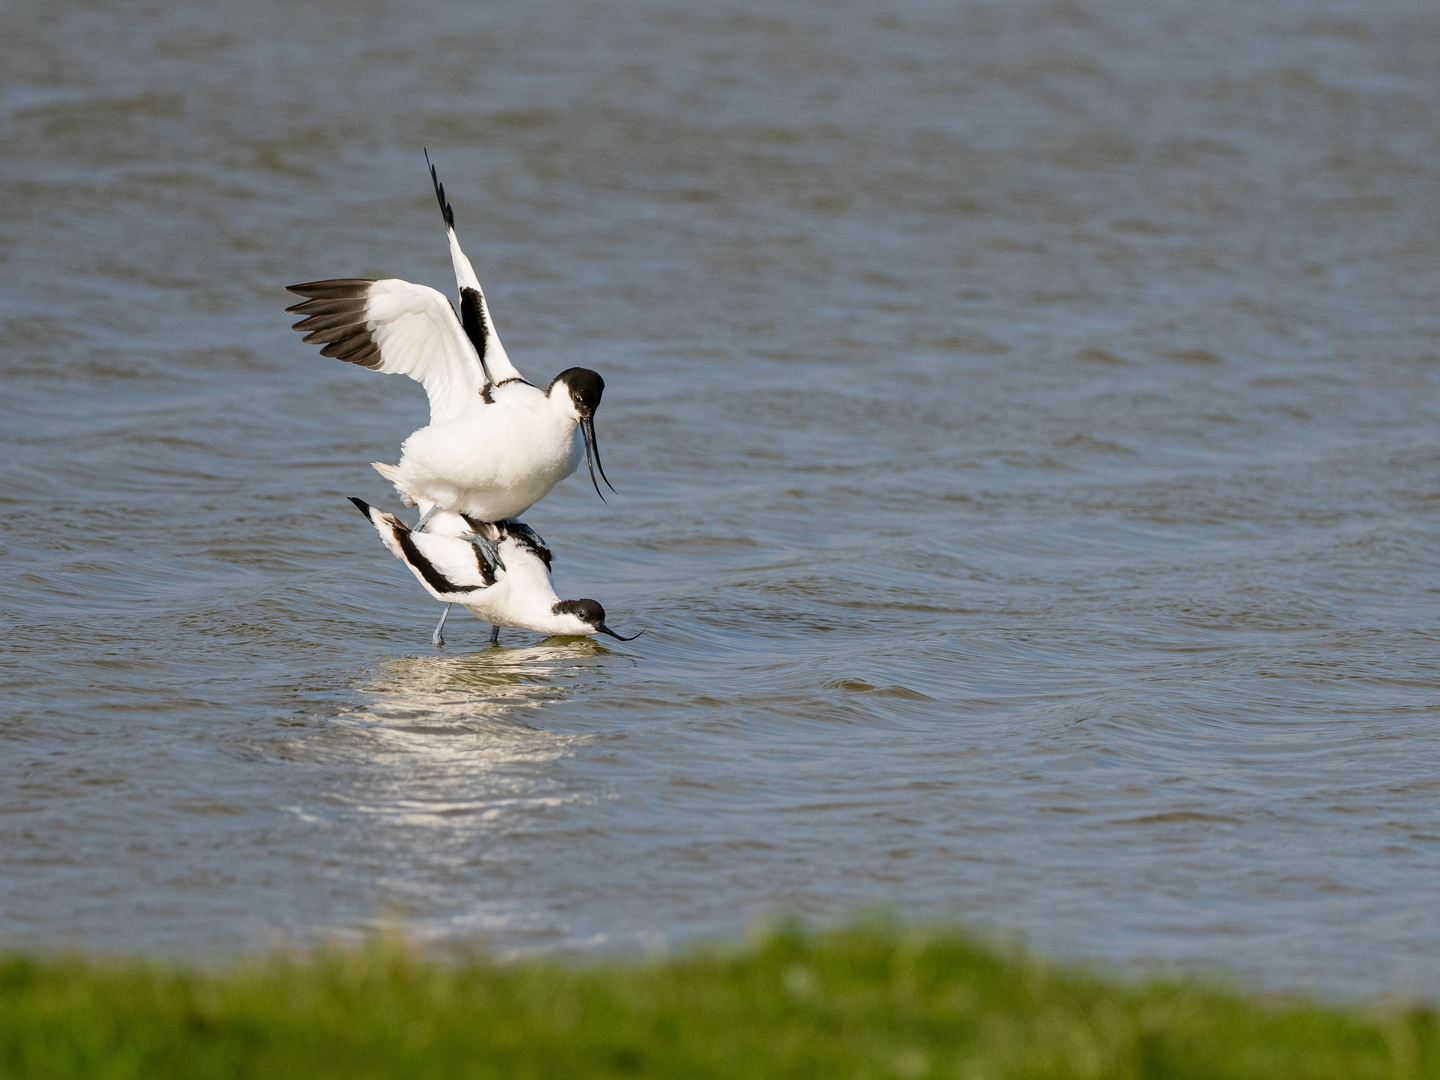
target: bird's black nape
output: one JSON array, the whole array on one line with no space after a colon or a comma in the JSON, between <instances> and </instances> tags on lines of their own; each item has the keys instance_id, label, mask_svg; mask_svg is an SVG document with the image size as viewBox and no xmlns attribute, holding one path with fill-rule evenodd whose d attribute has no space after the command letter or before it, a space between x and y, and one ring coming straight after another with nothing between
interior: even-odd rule
<instances>
[{"instance_id":1,"label":"bird's black nape","mask_svg":"<svg viewBox=\"0 0 1440 1080\"><path fill-rule=\"evenodd\" d=\"M426 162L429 167L436 196L448 228L454 230L454 217L452 209L446 198L443 185L439 182L436 168L428 157L428 147L423 150Z\"/></svg>"}]
</instances>

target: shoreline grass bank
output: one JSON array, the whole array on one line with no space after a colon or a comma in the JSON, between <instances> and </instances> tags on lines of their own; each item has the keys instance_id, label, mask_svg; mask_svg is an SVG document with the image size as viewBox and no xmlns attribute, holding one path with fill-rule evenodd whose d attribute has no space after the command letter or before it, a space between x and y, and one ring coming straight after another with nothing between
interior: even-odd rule
<instances>
[{"instance_id":1,"label":"shoreline grass bank","mask_svg":"<svg viewBox=\"0 0 1440 1080\"><path fill-rule=\"evenodd\" d=\"M272 955L212 966L60 956L0 954L0 1078L90 1078L470 1078L682 1077L687 1078L1171 1078L1440 1078L1440 1017L1426 1007L1391 1005L1330 1006L1291 997L1265 997L1191 981L1114 979L993 947L959 933L859 928L818 934L776 933L747 947L694 949L655 962L449 961L430 959L391 941L360 949Z\"/></svg>"}]
</instances>

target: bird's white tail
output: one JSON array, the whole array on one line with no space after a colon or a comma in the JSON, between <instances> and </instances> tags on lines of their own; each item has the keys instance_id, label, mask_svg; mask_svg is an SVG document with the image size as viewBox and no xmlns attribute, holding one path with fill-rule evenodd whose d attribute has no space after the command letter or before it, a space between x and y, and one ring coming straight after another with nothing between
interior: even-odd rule
<instances>
[{"instance_id":1,"label":"bird's white tail","mask_svg":"<svg viewBox=\"0 0 1440 1080\"><path fill-rule=\"evenodd\" d=\"M398 466L380 462L371 462L372 466L380 475L393 484L400 495L404 504L408 506L413 506L417 504L401 487L400 471Z\"/></svg>"}]
</instances>

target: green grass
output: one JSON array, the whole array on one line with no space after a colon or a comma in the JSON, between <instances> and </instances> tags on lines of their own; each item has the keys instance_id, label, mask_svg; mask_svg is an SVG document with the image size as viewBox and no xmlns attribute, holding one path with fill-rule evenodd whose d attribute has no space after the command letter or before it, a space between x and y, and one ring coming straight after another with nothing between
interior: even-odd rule
<instances>
[{"instance_id":1,"label":"green grass","mask_svg":"<svg viewBox=\"0 0 1440 1080\"><path fill-rule=\"evenodd\" d=\"M1327 1007L1295 998L1262 998L1189 981L1119 981L988 946L961 934L868 927L813 935L777 933L747 948L695 950L657 962L437 962L389 941L358 950L272 956L216 967L16 955L0 958L0 1076L60 1078L343 1078L715 1077L964 1077L1391 1078L1440 1075L1440 1023L1431 1011L1398 1006Z\"/></svg>"}]
</instances>

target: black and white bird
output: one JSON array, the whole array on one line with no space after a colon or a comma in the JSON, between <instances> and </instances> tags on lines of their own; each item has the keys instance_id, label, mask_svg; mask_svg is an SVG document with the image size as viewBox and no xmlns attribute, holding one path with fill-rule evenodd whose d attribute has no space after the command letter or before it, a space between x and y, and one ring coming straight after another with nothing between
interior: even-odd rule
<instances>
[{"instance_id":1,"label":"black and white bird","mask_svg":"<svg viewBox=\"0 0 1440 1080\"><path fill-rule=\"evenodd\" d=\"M552 555L545 543L531 528L517 521L485 522L447 513L437 516L428 532L416 532L396 517L353 497L351 501L375 528L386 547L404 562L430 595L447 606L431 638L435 646L444 645L443 630L451 605L460 603L478 618L492 624L491 643L497 643L500 626L516 627L553 635L585 636L602 633L626 642L640 636L623 637L606 626L604 607L593 599L561 600L554 590L550 574ZM491 560L485 548L474 543L471 533L482 536L499 551L499 560Z\"/></svg>"},{"instance_id":2,"label":"black and white bird","mask_svg":"<svg viewBox=\"0 0 1440 1080\"><path fill-rule=\"evenodd\" d=\"M577 469L583 456L597 492L596 468L611 491L600 460L593 422L605 384L595 371L577 366L563 371L543 390L527 381L512 365L495 331L481 286L455 235L453 213L432 164L432 182L445 219L450 249L461 297L460 316L440 291L398 279L338 279L287 286L288 291L308 298L285 310L305 316L293 328L306 333L304 342L325 343L320 353L384 373L404 373L424 385L430 403L430 423L404 440L398 465L373 464L393 484L407 506L418 506L423 514L415 529L423 529L432 514L446 510L489 523L516 519Z\"/></svg>"}]
</instances>

